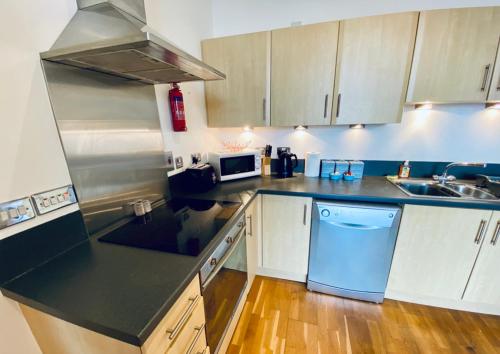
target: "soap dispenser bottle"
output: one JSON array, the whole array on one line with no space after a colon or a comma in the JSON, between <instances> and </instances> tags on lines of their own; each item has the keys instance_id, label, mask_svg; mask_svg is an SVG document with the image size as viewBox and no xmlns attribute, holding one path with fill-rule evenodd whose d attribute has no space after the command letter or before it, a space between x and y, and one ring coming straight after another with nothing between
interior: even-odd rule
<instances>
[{"instance_id":1,"label":"soap dispenser bottle","mask_svg":"<svg viewBox=\"0 0 500 354\"><path fill-rule=\"evenodd\" d=\"M409 160L405 160L400 166L398 176L400 178L408 178L410 177L411 167L410 162Z\"/></svg>"}]
</instances>

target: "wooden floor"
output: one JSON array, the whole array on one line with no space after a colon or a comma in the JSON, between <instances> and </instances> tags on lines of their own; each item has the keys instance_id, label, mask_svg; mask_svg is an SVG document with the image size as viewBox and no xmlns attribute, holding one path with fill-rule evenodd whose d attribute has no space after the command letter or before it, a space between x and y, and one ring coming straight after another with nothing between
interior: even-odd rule
<instances>
[{"instance_id":1,"label":"wooden floor","mask_svg":"<svg viewBox=\"0 0 500 354\"><path fill-rule=\"evenodd\" d=\"M382 353L500 353L500 317L437 308L389 300L380 305L309 292L305 288L305 284L262 277L256 277L228 350L228 354L243 353Z\"/></svg>"}]
</instances>

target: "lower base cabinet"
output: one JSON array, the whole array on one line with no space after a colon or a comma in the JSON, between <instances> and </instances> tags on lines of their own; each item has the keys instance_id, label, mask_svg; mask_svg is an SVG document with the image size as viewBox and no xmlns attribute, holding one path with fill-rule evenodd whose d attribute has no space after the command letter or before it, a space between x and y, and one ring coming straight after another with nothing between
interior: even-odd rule
<instances>
[{"instance_id":1,"label":"lower base cabinet","mask_svg":"<svg viewBox=\"0 0 500 354\"><path fill-rule=\"evenodd\" d=\"M248 278L248 282L247 289L249 290L255 278L257 268L260 264L259 249L259 241L261 237L261 231L262 227L261 222L261 200L262 196L258 194L248 207L245 213L246 221L246 234Z\"/></svg>"},{"instance_id":2,"label":"lower base cabinet","mask_svg":"<svg viewBox=\"0 0 500 354\"><path fill-rule=\"evenodd\" d=\"M500 211L494 212L487 228L485 234L481 249L476 261L465 292L462 300L473 303L477 303L498 306L500 309Z\"/></svg>"},{"instance_id":3,"label":"lower base cabinet","mask_svg":"<svg viewBox=\"0 0 500 354\"><path fill-rule=\"evenodd\" d=\"M262 195L262 264L258 274L298 281L305 282L307 276L308 266L310 237L312 198L306 197L302 197L275 195Z\"/></svg>"},{"instance_id":4,"label":"lower base cabinet","mask_svg":"<svg viewBox=\"0 0 500 354\"><path fill-rule=\"evenodd\" d=\"M487 210L405 205L388 282L386 297L399 300L442 307L496 314L500 314L500 276L497 272L500 268L500 245L498 241L500 230L500 213Z\"/></svg>"},{"instance_id":5,"label":"lower base cabinet","mask_svg":"<svg viewBox=\"0 0 500 354\"><path fill-rule=\"evenodd\" d=\"M154 354L184 354L188 353L195 354L209 354L210 350L207 346L205 334L205 316L203 300L200 290L200 279L196 276L142 346L138 347L98 333L62 320L24 305L21 305L21 309L43 353L58 354Z\"/></svg>"}]
</instances>

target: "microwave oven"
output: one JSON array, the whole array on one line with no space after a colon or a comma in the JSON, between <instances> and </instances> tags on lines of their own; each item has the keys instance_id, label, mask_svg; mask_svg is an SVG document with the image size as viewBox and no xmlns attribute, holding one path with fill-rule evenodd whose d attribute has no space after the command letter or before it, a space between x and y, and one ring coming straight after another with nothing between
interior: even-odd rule
<instances>
[{"instance_id":1,"label":"microwave oven","mask_svg":"<svg viewBox=\"0 0 500 354\"><path fill-rule=\"evenodd\" d=\"M208 160L215 170L218 181L226 181L260 175L261 173L261 162L260 151L254 150L244 150L246 151L234 152L212 152L208 154Z\"/></svg>"}]
</instances>

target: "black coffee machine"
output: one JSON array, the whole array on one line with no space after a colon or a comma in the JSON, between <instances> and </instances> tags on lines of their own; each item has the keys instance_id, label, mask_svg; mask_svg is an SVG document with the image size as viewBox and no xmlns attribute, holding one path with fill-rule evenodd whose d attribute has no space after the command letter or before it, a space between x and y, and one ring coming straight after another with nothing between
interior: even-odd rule
<instances>
[{"instance_id":1,"label":"black coffee machine","mask_svg":"<svg viewBox=\"0 0 500 354\"><path fill-rule=\"evenodd\" d=\"M280 178L284 178L293 177L293 172L294 168L296 168L298 164L298 160L296 155L290 152L290 148L286 147L278 147L277 150L278 157L277 176ZM292 156L295 159L292 162Z\"/></svg>"}]
</instances>

